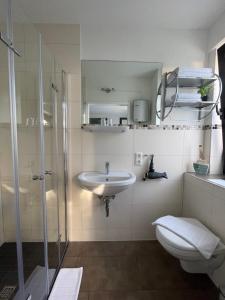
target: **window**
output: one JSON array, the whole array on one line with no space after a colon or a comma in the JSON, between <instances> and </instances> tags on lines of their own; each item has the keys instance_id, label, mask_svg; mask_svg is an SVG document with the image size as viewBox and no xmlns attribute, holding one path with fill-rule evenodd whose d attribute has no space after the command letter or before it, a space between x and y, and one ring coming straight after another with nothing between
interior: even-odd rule
<instances>
[{"instance_id":1,"label":"window","mask_svg":"<svg viewBox=\"0 0 225 300\"><path fill-rule=\"evenodd\" d=\"M225 174L225 44L219 48L217 52L218 56L219 75L222 81L223 88L221 96L221 117L222 123L223 141L223 174Z\"/></svg>"}]
</instances>

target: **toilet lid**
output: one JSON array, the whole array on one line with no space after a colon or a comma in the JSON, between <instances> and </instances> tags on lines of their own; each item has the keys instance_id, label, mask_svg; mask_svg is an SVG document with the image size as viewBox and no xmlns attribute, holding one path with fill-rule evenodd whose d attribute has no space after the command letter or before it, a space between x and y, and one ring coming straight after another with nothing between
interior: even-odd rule
<instances>
[{"instance_id":1,"label":"toilet lid","mask_svg":"<svg viewBox=\"0 0 225 300\"><path fill-rule=\"evenodd\" d=\"M169 230L159 225L157 225L157 230L159 234L167 244L174 248L176 248L180 250L192 252L198 252L198 250L193 246L180 237L175 234ZM214 253L215 254L225 253L225 245L220 241Z\"/></svg>"},{"instance_id":2,"label":"toilet lid","mask_svg":"<svg viewBox=\"0 0 225 300\"><path fill-rule=\"evenodd\" d=\"M169 230L161 226L157 225L157 229L160 234L167 243L173 247L183 250L188 251L197 251L195 247L194 247L183 239L175 234Z\"/></svg>"}]
</instances>

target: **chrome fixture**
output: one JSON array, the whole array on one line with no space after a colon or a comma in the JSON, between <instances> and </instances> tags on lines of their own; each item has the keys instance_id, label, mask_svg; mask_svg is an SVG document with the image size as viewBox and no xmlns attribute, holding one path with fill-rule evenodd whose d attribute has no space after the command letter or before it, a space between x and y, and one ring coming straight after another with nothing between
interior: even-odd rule
<instances>
[{"instance_id":1,"label":"chrome fixture","mask_svg":"<svg viewBox=\"0 0 225 300\"><path fill-rule=\"evenodd\" d=\"M105 172L108 176L109 174L109 170L110 164L111 163L107 162L105 164Z\"/></svg>"},{"instance_id":2,"label":"chrome fixture","mask_svg":"<svg viewBox=\"0 0 225 300\"><path fill-rule=\"evenodd\" d=\"M52 171L48 170L46 170L45 173L45 175L52 175L54 173Z\"/></svg>"},{"instance_id":3,"label":"chrome fixture","mask_svg":"<svg viewBox=\"0 0 225 300\"><path fill-rule=\"evenodd\" d=\"M100 200L103 200L105 204L105 211L106 215L105 215L108 219L109 215L109 211L110 205L111 200L114 200L115 199L115 195L110 196L106 196L102 195L103 196L98 196Z\"/></svg>"},{"instance_id":4,"label":"chrome fixture","mask_svg":"<svg viewBox=\"0 0 225 300\"><path fill-rule=\"evenodd\" d=\"M109 93L116 91L115 90L115 88L111 88L107 87L105 88L101 88L101 92L102 91L108 94Z\"/></svg>"},{"instance_id":5,"label":"chrome fixture","mask_svg":"<svg viewBox=\"0 0 225 300\"><path fill-rule=\"evenodd\" d=\"M21 55L19 51L20 50L17 50L14 46L13 42L12 41L7 35L7 33L1 32L0 33L0 40L11 50L18 56L21 57Z\"/></svg>"},{"instance_id":6,"label":"chrome fixture","mask_svg":"<svg viewBox=\"0 0 225 300\"><path fill-rule=\"evenodd\" d=\"M33 181L38 180L43 180L44 178L44 176L42 175L33 175L32 178L32 180L35 180Z\"/></svg>"}]
</instances>

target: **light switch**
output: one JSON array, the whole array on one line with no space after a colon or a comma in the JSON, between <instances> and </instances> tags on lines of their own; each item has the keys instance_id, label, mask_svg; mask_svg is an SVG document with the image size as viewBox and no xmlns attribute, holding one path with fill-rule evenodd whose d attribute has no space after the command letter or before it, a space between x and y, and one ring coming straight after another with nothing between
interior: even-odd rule
<instances>
[{"instance_id":1,"label":"light switch","mask_svg":"<svg viewBox=\"0 0 225 300\"><path fill-rule=\"evenodd\" d=\"M143 164L143 153L141 152L137 152L135 155L135 165L140 166Z\"/></svg>"}]
</instances>

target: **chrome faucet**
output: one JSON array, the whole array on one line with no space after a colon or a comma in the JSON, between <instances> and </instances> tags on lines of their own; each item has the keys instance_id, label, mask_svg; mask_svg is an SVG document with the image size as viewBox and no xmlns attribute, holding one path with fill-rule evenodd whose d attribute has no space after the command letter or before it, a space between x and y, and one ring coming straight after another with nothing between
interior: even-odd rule
<instances>
[{"instance_id":1,"label":"chrome faucet","mask_svg":"<svg viewBox=\"0 0 225 300\"><path fill-rule=\"evenodd\" d=\"M107 162L105 164L105 169L107 176L109 174L109 170L110 164L111 163Z\"/></svg>"}]
</instances>

